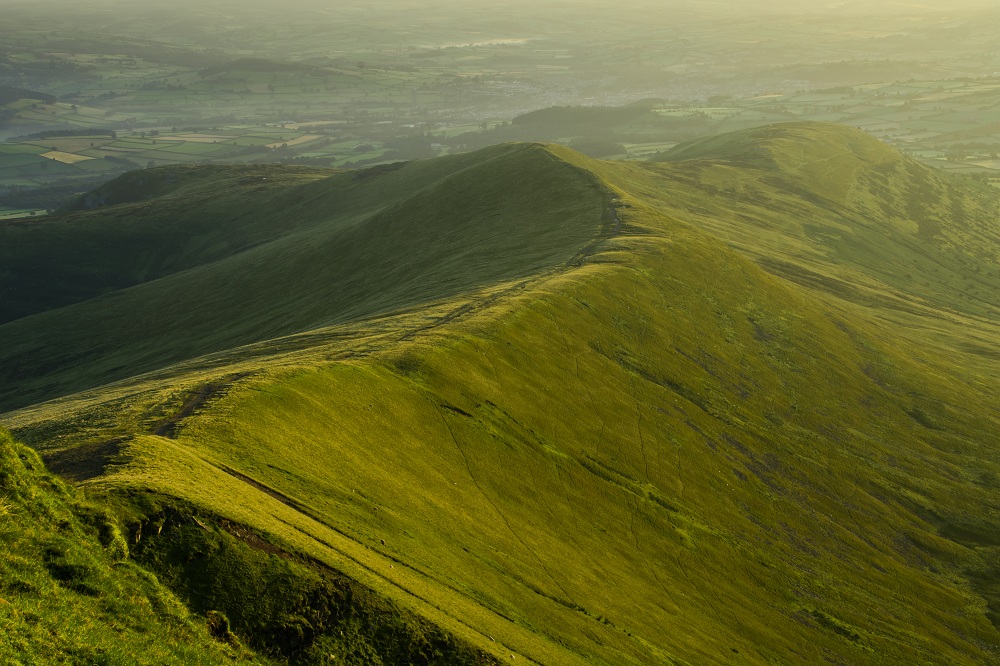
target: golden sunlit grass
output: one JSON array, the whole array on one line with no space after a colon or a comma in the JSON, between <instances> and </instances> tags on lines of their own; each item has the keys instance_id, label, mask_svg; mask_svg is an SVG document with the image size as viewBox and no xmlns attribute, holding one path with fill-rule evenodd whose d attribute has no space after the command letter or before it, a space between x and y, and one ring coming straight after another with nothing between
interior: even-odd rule
<instances>
[{"instance_id":1,"label":"golden sunlit grass","mask_svg":"<svg viewBox=\"0 0 1000 666\"><path fill-rule=\"evenodd\" d=\"M50 151L40 155L43 157L67 164L72 164L93 159L92 157L57 151Z\"/></svg>"},{"instance_id":2,"label":"golden sunlit grass","mask_svg":"<svg viewBox=\"0 0 1000 666\"><path fill-rule=\"evenodd\" d=\"M213 641L203 623L191 615L183 605L150 574L126 559L127 545L107 516L45 472L37 453L14 443L6 432L0 430L0 489L5 497L0 504L0 657L5 663L126 664L182 663L187 664L262 663L248 653L240 652Z\"/></svg>"},{"instance_id":3,"label":"golden sunlit grass","mask_svg":"<svg viewBox=\"0 0 1000 666\"><path fill-rule=\"evenodd\" d=\"M993 446L1000 413L989 378L995 375L999 244L994 229L997 194L930 174L862 134L831 126L802 124L751 131L676 148L662 165L600 163L559 147L512 148L486 155L495 184L521 206L446 239L462 248L497 225L507 236L560 223L579 245L542 268L422 294L424 301L377 319L359 306L357 319L233 349L221 344L239 314L218 312L219 353L4 416L17 433L118 508L124 520L161 524L173 502L201 521L163 538L144 530L142 557L195 599L234 616L252 594L235 571L281 572L280 563L246 565L225 521L250 528L270 544L341 572L396 609L385 617L424 618L484 654L548 664L746 663L979 664L996 660L997 484L1000 462ZM175 539L232 555L211 560L225 582L192 592ZM546 163L586 206L571 207L546 187L510 193L507 169L532 170ZM450 199L399 210L436 211L416 219L444 227L479 195L471 178ZM360 630L329 644L356 656L376 643ZM71 454L88 446L101 451L106 469L85 470ZM234 621L235 631L259 640L264 631L247 619ZM604 218L604 238L577 255ZM157 334L125 341L161 349ZM412 618L397 635L421 635ZM962 286L971 280L981 285L973 299ZM49 321L75 321L59 310Z\"/></svg>"}]
</instances>

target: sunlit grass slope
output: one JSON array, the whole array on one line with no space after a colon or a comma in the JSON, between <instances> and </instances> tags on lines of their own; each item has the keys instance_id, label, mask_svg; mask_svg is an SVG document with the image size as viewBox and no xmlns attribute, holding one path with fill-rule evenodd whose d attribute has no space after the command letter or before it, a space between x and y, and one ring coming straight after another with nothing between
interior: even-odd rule
<instances>
[{"instance_id":1,"label":"sunlit grass slope","mask_svg":"<svg viewBox=\"0 0 1000 666\"><path fill-rule=\"evenodd\" d=\"M187 358L321 326L413 306L502 280L516 278L568 261L598 236L607 220L606 193L592 175L557 159L539 146L524 145L493 148L459 158L406 165L395 170L355 172L299 186L297 181L314 177L308 172L278 170L285 186L263 203L238 189L203 210L196 198L194 210L175 220L136 221L135 205L56 219L20 232L36 240L50 258L90 242L102 246L100 257L75 263L74 269L108 275L100 266L117 261L121 248L111 237L118 231L127 239L130 227L145 227L138 239L147 254L167 253L156 261L196 263L194 267L0 325L0 374L8 388L0 392L0 407L14 407L118 379ZM211 255L190 232L194 221L226 239L251 234L269 237L238 252L225 249ZM211 178L167 195L166 210L183 206L178 195L195 188L205 196L226 183ZM232 207L217 233L201 215L212 214L228 203ZM246 212L255 228L224 234ZM174 227L172 242L160 242L158 223ZM32 266L25 266L17 277L36 274ZM66 231L62 245L51 236ZM9 248L21 245L14 237Z\"/></svg>"},{"instance_id":2,"label":"sunlit grass slope","mask_svg":"<svg viewBox=\"0 0 1000 666\"><path fill-rule=\"evenodd\" d=\"M807 123L792 123L738 132L681 145L663 155L664 166L647 170L676 184L667 202L665 192L656 197L667 207L686 211L725 241L756 257L768 270L808 286L817 287L853 301L899 311L935 312L942 310L995 321L1000 313L1000 293L995 288L1000 275L1000 202L994 189L976 182L958 180L922 166L859 131Z\"/></svg>"},{"instance_id":3,"label":"sunlit grass slope","mask_svg":"<svg viewBox=\"0 0 1000 666\"><path fill-rule=\"evenodd\" d=\"M0 661L6 664L215 664L258 663L247 650L212 638L203 620L196 619L157 579L128 560L128 546L108 512L82 499L81 495L46 473L37 452L16 444L5 431L0 431Z\"/></svg>"},{"instance_id":4,"label":"sunlit grass slope","mask_svg":"<svg viewBox=\"0 0 1000 666\"><path fill-rule=\"evenodd\" d=\"M980 279L984 290L996 290L995 194L930 175L862 134L827 125L794 125L732 135L678 149L666 164L603 164L561 148L495 148L518 163L542 160L572 181L584 172L601 214L615 193L614 233L568 264L580 245L534 270L469 282L416 310L340 324L220 354L4 416L5 421L60 468L118 505L129 524L163 524L160 514L134 499L150 492L192 506L205 526L243 524L275 547L319 562L501 661L549 664L979 664L1000 662L1000 528L997 524L1000 410L994 389L997 315L991 298L964 299L955 276ZM872 203L904 201L913 182L933 188L920 214L934 216L935 234L920 234L919 220ZM549 224L581 225L592 238L598 225L565 205L544 213ZM149 563L171 543L149 536ZM454 196L462 202L484 185L480 180Z\"/></svg>"}]
</instances>

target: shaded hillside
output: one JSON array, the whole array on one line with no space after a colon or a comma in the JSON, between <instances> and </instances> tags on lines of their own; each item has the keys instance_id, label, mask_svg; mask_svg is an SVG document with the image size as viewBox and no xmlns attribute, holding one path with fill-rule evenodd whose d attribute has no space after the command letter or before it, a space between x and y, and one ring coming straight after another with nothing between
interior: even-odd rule
<instances>
[{"instance_id":1,"label":"shaded hillside","mask_svg":"<svg viewBox=\"0 0 1000 666\"><path fill-rule=\"evenodd\" d=\"M49 103L53 103L57 100L54 96L44 93L8 86L0 86L0 106L6 105L24 99L38 100Z\"/></svg>"},{"instance_id":2,"label":"shaded hillside","mask_svg":"<svg viewBox=\"0 0 1000 666\"><path fill-rule=\"evenodd\" d=\"M18 344L1 367L14 367L6 404L61 390L84 375L94 389L4 415L4 422L93 492L120 507L122 520L155 523L161 511L135 499L149 492L201 512L210 533L229 523L331 569L497 660L546 664L979 664L1000 662L1000 554L997 371L998 313L992 297L966 298L960 281L974 279L998 294L995 192L933 175L863 134L834 126L797 124L726 136L679 148L662 164L598 162L559 147L517 146L491 149L464 168L333 234L318 225L221 261L0 327L7 346ZM128 375L140 351L178 364L103 387L96 384ZM240 611L239 584L220 579L206 590L226 613ZM125 342L116 346L68 333L92 318ZM164 308L169 335L124 317L147 312L145 302ZM227 266L299 267L300 298L278 268L221 272ZM320 646L329 627L304 612L302 631ZM174 541L150 537L150 566L176 573L157 559ZM386 277L377 290L349 288L373 267ZM310 252L345 247L332 273ZM58 355L97 344L101 360ZM897 209L917 188L924 193L920 210ZM192 359L208 338L218 353ZM190 574L172 578L176 590L190 589ZM351 263L374 245L382 249L363 263ZM243 334L259 343L228 349Z\"/></svg>"},{"instance_id":3,"label":"shaded hillside","mask_svg":"<svg viewBox=\"0 0 1000 666\"><path fill-rule=\"evenodd\" d=\"M257 165L253 166L178 166L130 172L80 198L65 215L0 221L0 323L85 300L113 290L125 288L226 257L275 238L306 222L296 217L294 223L282 222L283 211L298 202L298 198L286 196L295 186L329 176L331 171Z\"/></svg>"},{"instance_id":4,"label":"shaded hillside","mask_svg":"<svg viewBox=\"0 0 1000 666\"><path fill-rule=\"evenodd\" d=\"M408 197L439 180L489 158L488 152L409 165L393 164L355 172L277 165L188 165L163 167L130 172L79 198L63 215L29 220L0 221L0 323L81 301L217 261L317 225L332 230L349 227L384 207Z\"/></svg>"},{"instance_id":5,"label":"shaded hillside","mask_svg":"<svg viewBox=\"0 0 1000 666\"><path fill-rule=\"evenodd\" d=\"M11 389L0 394L0 405L10 408L118 379L197 355L428 302L497 281L518 278L569 260L598 235L608 218L607 195L593 178L534 145L489 149L470 157L415 164L381 175L376 171L345 174L301 188L284 187L262 204L239 193L194 209L186 216L169 216L190 188L168 194L166 210L159 210L145 223L134 205L17 228L45 254L79 252L79 247L94 244L102 248L80 263L67 260L71 271L54 270L55 289L74 286L73 274L82 269L104 279L114 272L102 270L103 262L114 264L128 241L139 246L129 254L145 266L152 257L151 277L168 274L127 289L110 290L70 306L11 321L0 328L0 379ZM24 270L7 281L36 280L38 262L21 261ZM223 227L216 231L206 213L226 210ZM193 185L209 197L221 184L211 181ZM166 224L175 231L174 242L159 242ZM53 241L51 234L68 233L69 243ZM209 221L208 231L193 237L189 233ZM27 243L12 238L11 254ZM181 268L199 262L189 270L170 273L166 266ZM32 298L39 289L22 289Z\"/></svg>"},{"instance_id":6,"label":"shaded hillside","mask_svg":"<svg viewBox=\"0 0 1000 666\"><path fill-rule=\"evenodd\" d=\"M661 113L662 100L642 100L624 107L579 106L560 106L541 109L517 116L511 121L481 132L463 134L451 139L451 144L466 148L508 141L557 141L587 154L599 155L623 155L627 152L621 144L647 142L680 141L703 136L713 131L713 119L702 113L680 114ZM610 146L619 146L612 153L606 149ZM593 152L590 147L604 147Z\"/></svg>"}]
</instances>

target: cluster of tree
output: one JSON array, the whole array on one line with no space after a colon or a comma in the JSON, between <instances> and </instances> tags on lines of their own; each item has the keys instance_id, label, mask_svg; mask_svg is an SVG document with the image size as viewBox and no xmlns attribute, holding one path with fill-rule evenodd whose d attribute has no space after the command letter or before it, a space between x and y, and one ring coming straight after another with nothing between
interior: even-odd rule
<instances>
[{"instance_id":1,"label":"cluster of tree","mask_svg":"<svg viewBox=\"0 0 1000 666\"><path fill-rule=\"evenodd\" d=\"M17 141L26 141L43 140L51 138L66 137L109 137L113 139L117 139L117 132L110 129L77 129L53 130L48 130L28 135L17 137L12 140Z\"/></svg>"},{"instance_id":2,"label":"cluster of tree","mask_svg":"<svg viewBox=\"0 0 1000 666\"><path fill-rule=\"evenodd\" d=\"M108 91L92 98L94 102L101 102L108 101L115 98L122 96L121 94L113 91Z\"/></svg>"},{"instance_id":3,"label":"cluster of tree","mask_svg":"<svg viewBox=\"0 0 1000 666\"><path fill-rule=\"evenodd\" d=\"M409 160L429 158L437 155L430 138L424 135L400 136L387 139L383 144L387 151L383 158L403 160Z\"/></svg>"},{"instance_id":4,"label":"cluster of tree","mask_svg":"<svg viewBox=\"0 0 1000 666\"><path fill-rule=\"evenodd\" d=\"M140 164L126 158L112 155L105 155L103 159L114 164L120 165L129 169L141 168Z\"/></svg>"},{"instance_id":5,"label":"cluster of tree","mask_svg":"<svg viewBox=\"0 0 1000 666\"><path fill-rule=\"evenodd\" d=\"M308 64L292 62L282 62L259 58L242 58L227 63L205 68L198 73L204 78L221 76L231 76L233 72L280 72L315 73L317 68ZM246 77L236 77L228 79L218 79L223 80L243 81Z\"/></svg>"},{"instance_id":6,"label":"cluster of tree","mask_svg":"<svg viewBox=\"0 0 1000 666\"><path fill-rule=\"evenodd\" d=\"M33 61L19 61L8 64L0 65L0 79L12 82L16 81L18 85L30 88L44 86L55 81L75 80L88 78L92 78L92 74L85 68L71 61L56 57L56 58Z\"/></svg>"},{"instance_id":7,"label":"cluster of tree","mask_svg":"<svg viewBox=\"0 0 1000 666\"><path fill-rule=\"evenodd\" d=\"M1000 144L994 143L972 142L965 143L953 143L944 148L947 160L952 161L963 161L970 157L980 157L987 156L992 159L997 159L1000 148Z\"/></svg>"},{"instance_id":8,"label":"cluster of tree","mask_svg":"<svg viewBox=\"0 0 1000 666\"><path fill-rule=\"evenodd\" d=\"M712 119L702 111L673 116L653 114L651 109L663 102L649 99L648 103L637 103L627 107L553 107L518 116L511 122L482 127L482 131L437 139L455 151L468 151L499 143L513 141L562 141L572 136L571 146L593 157L607 157L623 154L620 131L623 126L634 122L643 129L643 133L630 135L632 141L666 141L679 142L701 137L714 132Z\"/></svg>"},{"instance_id":9,"label":"cluster of tree","mask_svg":"<svg viewBox=\"0 0 1000 666\"><path fill-rule=\"evenodd\" d=\"M512 124L518 129L542 133L546 135L567 136L605 133L614 126L628 123L635 120L649 112L648 108L636 106L624 107L593 107L576 106L572 107L552 107L524 114L513 119Z\"/></svg>"},{"instance_id":10,"label":"cluster of tree","mask_svg":"<svg viewBox=\"0 0 1000 666\"><path fill-rule=\"evenodd\" d=\"M140 89L144 91L175 90L186 90L187 86L180 84L173 84L160 81L151 81L143 84Z\"/></svg>"},{"instance_id":11,"label":"cluster of tree","mask_svg":"<svg viewBox=\"0 0 1000 666\"><path fill-rule=\"evenodd\" d=\"M1000 179L995 173L993 174L986 172L978 172L980 173L964 174L960 174L965 177L979 182L990 183ZM978 273L978 270L974 271Z\"/></svg>"}]
</instances>

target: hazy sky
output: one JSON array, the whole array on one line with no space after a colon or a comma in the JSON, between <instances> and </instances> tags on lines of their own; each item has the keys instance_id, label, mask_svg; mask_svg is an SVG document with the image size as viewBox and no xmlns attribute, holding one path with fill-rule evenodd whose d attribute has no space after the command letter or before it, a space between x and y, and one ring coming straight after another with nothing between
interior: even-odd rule
<instances>
[{"instance_id":1,"label":"hazy sky","mask_svg":"<svg viewBox=\"0 0 1000 666\"><path fill-rule=\"evenodd\" d=\"M641 7L662 10L672 8L698 9L707 12L718 10L752 12L792 11L805 13L828 12L898 13L936 11L947 11L957 8L1000 8L1000 0L864 0L616 0L615 6L632 9ZM217 0L209 4L216 6L250 6L258 8L295 6L299 8L312 7L327 9L359 9L367 5L435 6L456 5L468 9L484 5L482 0L284 0L280 3L270 0ZM60 5L81 9L92 7L127 9L131 7L160 5L177 7L188 5L205 6L200 2L180 0L0 0L0 7L52 6ZM524 5L537 7L546 5L587 7L594 6L608 7L607 0L500 0L488 3L491 7Z\"/></svg>"}]
</instances>

